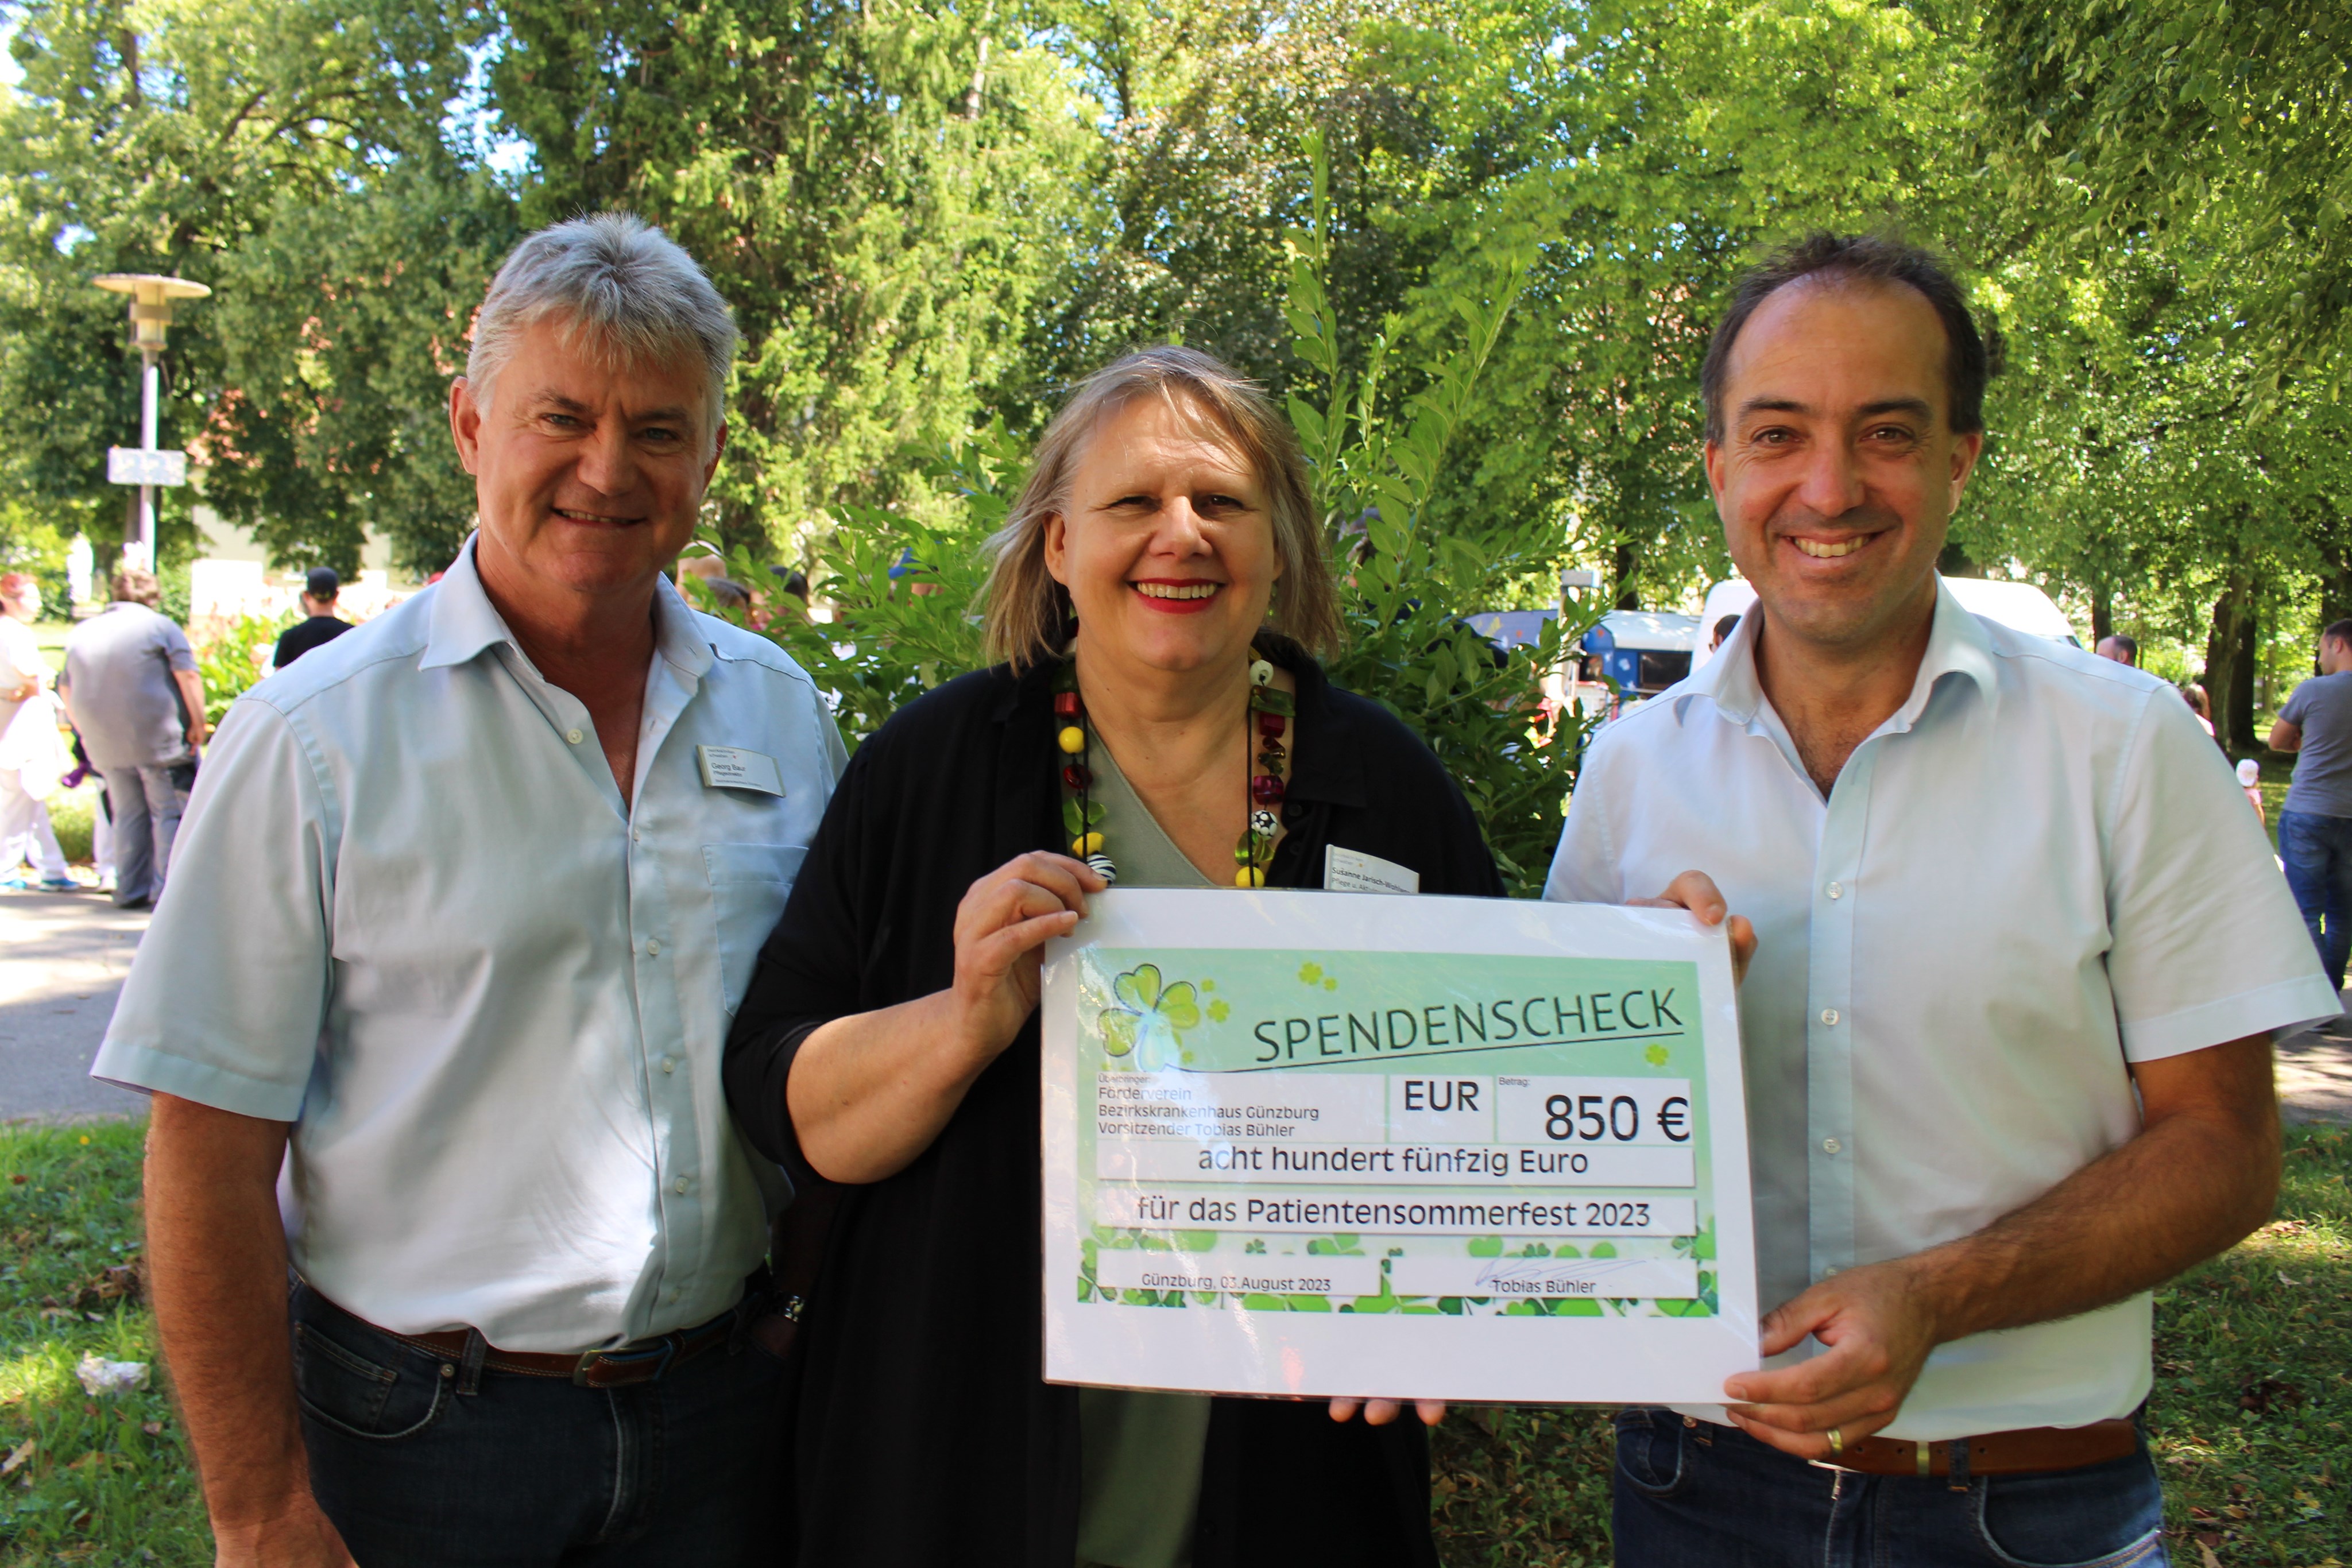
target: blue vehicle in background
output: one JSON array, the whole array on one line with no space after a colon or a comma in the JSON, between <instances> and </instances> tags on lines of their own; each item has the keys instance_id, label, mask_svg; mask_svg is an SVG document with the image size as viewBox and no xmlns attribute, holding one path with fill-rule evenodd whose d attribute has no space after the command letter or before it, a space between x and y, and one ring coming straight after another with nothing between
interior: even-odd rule
<instances>
[{"instance_id":1,"label":"blue vehicle in background","mask_svg":"<svg viewBox=\"0 0 2352 1568\"><path fill-rule=\"evenodd\" d=\"M1587 631L1574 653L1546 676L1544 686L1547 722L1570 708L1590 724L1603 723L1687 676L1699 642L1699 617L1668 612L1614 611L1604 615ZM1559 610L1484 612L1465 617L1464 622L1501 650L1533 645L1540 642L1546 623L1559 619Z\"/></svg>"},{"instance_id":2,"label":"blue vehicle in background","mask_svg":"<svg viewBox=\"0 0 2352 1568\"><path fill-rule=\"evenodd\" d=\"M1606 722L1688 676L1702 638L1700 617L1671 612L1620 610L1609 612L1584 635L1574 699L1586 717Z\"/></svg>"}]
</instances>

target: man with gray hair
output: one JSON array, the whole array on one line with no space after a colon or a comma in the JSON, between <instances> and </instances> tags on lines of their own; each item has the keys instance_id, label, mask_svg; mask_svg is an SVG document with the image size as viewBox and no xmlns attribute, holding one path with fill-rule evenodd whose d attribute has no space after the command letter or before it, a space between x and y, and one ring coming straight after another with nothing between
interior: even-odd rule
<instances>
[{"instance_id":1,"label":"man with gray hair","mask_svg":"<svg viewBox=\"0 0 2352 1568\"><path fill-rule=\"evenodd\" d=\"M725 440L722 393L737 336L727 307L685 252L635 218L607 213L526 238L492 281L448 414L461 461L478 481L478 531L437 584L263 683L233 707L209 756L173 861L174 896L149 929L93 1073L154 1092L145 1191L156 1312L224 1564L736 1564L762 1535L784 1325L768 1312L762 1260L782 1178L741 1144L724 1108L719 1070L726 1031L844 761L839 736L811 681L770 643L689 610L663 575L688 540Z\"/></svg>"}]
</instances>

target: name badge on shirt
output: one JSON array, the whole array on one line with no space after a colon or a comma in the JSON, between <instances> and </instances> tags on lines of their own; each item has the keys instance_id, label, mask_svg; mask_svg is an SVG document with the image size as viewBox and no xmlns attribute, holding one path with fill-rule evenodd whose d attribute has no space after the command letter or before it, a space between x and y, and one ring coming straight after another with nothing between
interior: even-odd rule
<instances>
[{"instance_id":1,"label":"name badge on shirt","mask_svg":"<svg viewBox=\"0 0 2352 1568\"><path fill-rule=\"evenodd\" d=\"M1418 894L1420 875L1412 869L1363 852L1327 844L1325 890L1360 893Z\"/></svg>"},{"instance_id":2,"label":"name badge on shirt","mask_svg":"<svg viewBox=\"0 0 2352 1568\"><path fill-rule=\"evenodd\" d=\"M747 789L782 797L784 793L779 764L772 757L739 747L698 745L696 749L701 777L706 787Z\"/></svg>"}]
</instances>

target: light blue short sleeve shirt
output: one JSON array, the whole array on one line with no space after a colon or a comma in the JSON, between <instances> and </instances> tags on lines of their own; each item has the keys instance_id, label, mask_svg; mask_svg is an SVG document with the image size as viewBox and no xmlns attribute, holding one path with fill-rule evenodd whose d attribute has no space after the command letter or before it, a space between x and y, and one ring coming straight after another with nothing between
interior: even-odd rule
<instances>
[{"instance_id":1,"label":"light blue short sleeve shirt","mask_svg":"<svg viewBox=\"0 0 2352 1568\"><path fill-rule=\"evenodd\" d=\"M2141 1127L2128 1066L2333 1016L2339 1010L2260 827L2221 755L2173 690L2147 674L1975 617L1941 589L1927 651L1907 702L1856 748L1824 800L1757 681L1753 617L1746 617L1714 662L1601 733L1581 771L1545 896L1609 903L1657 894L1682 871L1703 870L1756 925L1759 946L1740 996L1762 1301L1775 1306L1840 1269L1906 1255L1979 1230L2130 1139ZM1948 1343L1936 1351L1886 1436L1933 1441L2019 1427L2078 1425L2130 1413L2149 1389L2150 1303L2145 1294L2095 1312Z\"/></svg>"},{"instance_id":2,"label":"light blue short sleeve shirt","mask_svg":"<svg viewBox=\"0 0 2352 1568\"><path fill-rule=\"evenodd\" d=\"M482 590L469 546L442 581L261 684L233 706L207 758L174 850L173 881L142 944L93 1075L295 1126L280 1191L294 1264L331 1301L400 1333L476 1326L500 1349L564 1353L611 1345L706 1321L731 1305L766 1250L766 1219L785 1191L779 1173L740 1142L725 1107L719 1073L726 1034L845 759L835 722L806 674L771 643L690 610L666 580L659 587L632 804L625 805L584 706L534 670ZM782 793L706 785L700 747L772 758Z\"/></svg>"}]
</instances>

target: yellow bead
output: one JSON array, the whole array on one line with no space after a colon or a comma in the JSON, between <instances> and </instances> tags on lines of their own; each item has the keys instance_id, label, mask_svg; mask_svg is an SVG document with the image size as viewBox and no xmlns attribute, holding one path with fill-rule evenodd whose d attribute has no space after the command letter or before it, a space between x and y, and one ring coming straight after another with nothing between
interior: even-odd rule
<instances>
[{"instance_id":1,"label":"yellow bead","mask_svg":"<svg viewBox=\"0 0 2352 1568\"><path fill-rule=\"evenodd\" d=\"M1264 869L1255 866L1244 866L1235 873L1235 886L1243 888L1256 888L1264 885L1265 875Z\"/></svg>"},{"instance_id":2,"label":"yellow bead","mask_svg":"<svg viewBox=\"0 0 2352 1568\"><path fill-rule=\"evenodd\" d=\"M1060 747L1066 754L1077 755L1086 750L1086 735L1083 729L1076 725L1061 728L1057 737Z\"/></svg>"},{"instance_id":3,"label":"yellow bead","mask_svg":"<svg viewBox=\"0 0 2352 1568\"><path fill-rule=\"evenodd\" d=\"M1105 843L1104 835L1098 831L1090 831L1073 841L1071 848L1073 856L1082 859L1102 852Z\"/></svg>"}]
</instances>

